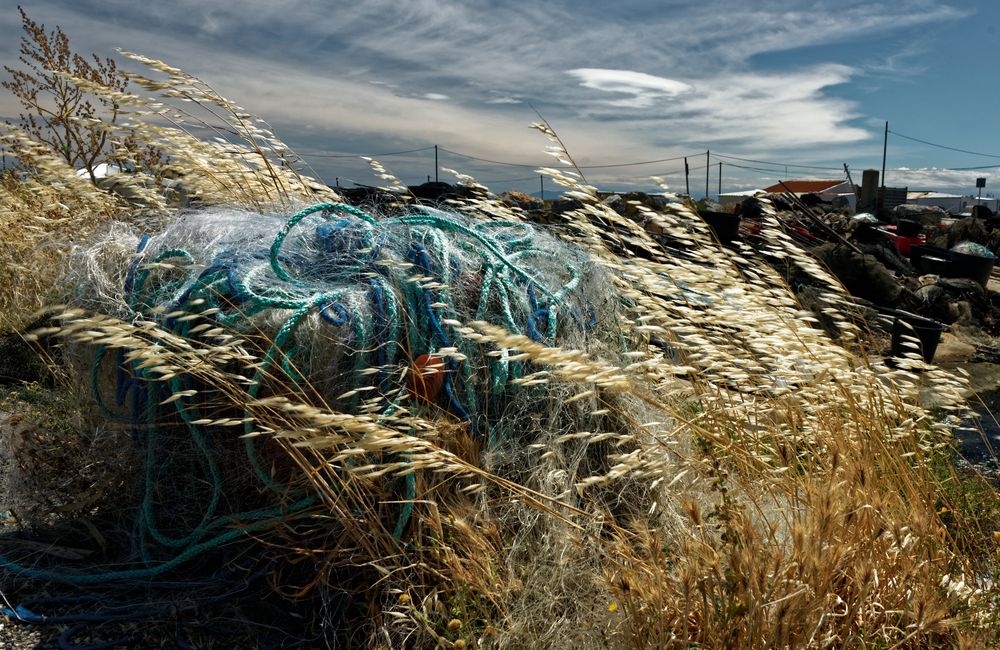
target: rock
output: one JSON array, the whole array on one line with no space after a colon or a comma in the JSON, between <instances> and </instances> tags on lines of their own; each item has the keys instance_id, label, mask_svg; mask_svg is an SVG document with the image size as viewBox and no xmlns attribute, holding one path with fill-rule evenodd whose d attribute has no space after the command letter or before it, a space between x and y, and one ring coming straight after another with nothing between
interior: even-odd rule
<instances>
[{"instance_id":1,"label":"rock","mask_svg":"<svg viewBox=\"0 0 1000 650\"><path fill-rule=\"evenodd\" d=\"M720 212L724 212L725 208L721 204L711 200L706 197L699 201L698 202L698 207L699 211L705 210L709 211Z\"/></svg>"},{"instance_id":2,"label":"rock","mask_svg":"<svg viewBox=\"0 0 1000 650\"><path fill-rule=\"evenodd\" d=\"M994 213L991 209L984 205L977 205L972 207L971 213L973 218L982 219L990 219L994 217Z\"/></svg>"},{"instance_id":3,"label":"rock","mask_svg":"<svg viewBox=\"0 0 1000 650\"><path fill-rule=\"evenodd\" d=\"M949 292L955 294L960 295L968 293L978 296L984 295L985 290L977 281L967 278L939 278L937 285Z\"/></svg>"},{"instance_id":4,"label":"rock","mask_svg":"<svg viewBox=\"0 0 1000 650\"><path fill-rule=\"evenodd\" d=\"M649 194L642 192L628 192L621 196L628 203L637 202L645 206L655 210L662 210L666 208L673 202L677 202L677 199L672 200L660 194Z\"/></svg>"},{"instance_id":5,"label":"rock","mask_svg":"<svg viewBox=\"0 0 1000 650\"><path fill-rule=\"evenodd\" d=\"M625 214L627 205L624 199L617 194L611 194L602 201L602 204L610 208L619 214Z\"/></svg>"},{"instance_id":6,"label":"rock","mask_svg":"<svg viewBox=\"0 0 1000 650\"><path fill-rule=\"evenodd\" d=\"M934 284L929 284L921 287L914 292L924 307L929 307L935 304L946 296L946 292L944 288Z\"/></svg>"},{"instance_id":7,"label":"rock","mask_svg":"<svg viewBox=\"0 0 1000 650\"><path fill-rule=\"evenodd\" d=\"M818 194L814 193L805 193L799 196L799 200L805 205L811 208L819 206L826 206L830 205Z\"/></svg>"},{"instance_id":8,"label":"rock","mask_svg":"<svg viewBox=\"0 0 1000 650\"><path fill-rule=\"evenodd\" d=\"M953 334L947 332L943 332L934 357L934 362L938 364L950 362L963 362L968 361L976 354L976 346L963 341Z\"/></svg>"},{"instance_id":9,"label":"rock","mask_svg":"<svg viewBox=\"0 0 1000 650\"><path fill-rule=\"evenodd\" d=\"M737 205L735 213L740 215L745 219L749 219L754 220L763 218L772 207L766 204L756 197L749 197Z\"/></svg>"},{"instance_id":10,"label":"rock","mask_svg":"<svg viewBox=\"0 0 1000 650\"><path fill-rule=\"evenodd\" d=\"M846 196L836 196L831 202L832 207L837 210L851 210L851 203L850 199Z\"/></svg>"},{"instance_id":11,"label":"rock","mask_svg":"<svg viewBox=\"0 0 1000 650\"><path fill-rule=\"evenodd\" d=\"M949 321L955 323L962 325L968 325L973 323L973 314L972 305L967 301L962 300L953 302L948 305Z\"/></svg>"},{"instance_id":12,"label":"rock","mask_svg":"<svg viewBox=\"0 0 1000 650\"><path fill-rule=\"evenodd\" d=\"M349 203L356 206L368 205L377 203L380 197L388 193L375 187L358 187L354 188L337 188L337 192Z\"/></svg>"},{"instance_id":13,"label":"rock","mask_svg":"<svg viewBox=\"0 0 1000 650\"><path fill-rule=\"evenodd\" d=\"M945 210L937 206L904 204L894 207L891 213L891 221L896 224L901 218L918 222L923 226L935 226L941 223L942 219L947 218L949 215Z\"/></svg>"},{"instance_id":14,"label":"rock","mask_svg":"<svg viewBox=\"0 0 1000 650\"><path fill-rule=\"evenodd\" d=\"M544 209L544 201L539 198L520 192L514 191L508 191L500 195L500 200L507 205L520 208L526 210L537 210Z\"/></svg>"},{"instance_id":15,"label":"rock","mask_svg":"<svg viewBox=\"0 0 1000 650\"><path fill-rule=\"evenodd\" d=\"M913 268L909 262L900 255L898 249L889 241L885 235L878 231L872 231L873 235L870 240L865 234L861 233L856 237L858 248L865 253L874 257L887 268L899 274L908 275L913 273Z\"/></svg>"},{"instance_id":16,"label":"rock","mask_svg":"<svg viewBox=\"0 0 1000 650\"><path fill-rule=\"evenodd\" d=\"M462 194L456 186L442 182L431 181L423 184L408 187L408 189L416 198L427 201L437 202L441 202L449 198L458 198Z\"/></svg>"},{"instance_id":17,"label":"rock","mask_svg":"<svg viewBox=\"0 0 1000 650\"><path fill-rule=\"evenodd\" d=\"M569 199L562 198L553 202L551 209L553 213L558 214L579 209L583 207L583 204L580 200L571 198Z\"/></svg>"}]
</instances>

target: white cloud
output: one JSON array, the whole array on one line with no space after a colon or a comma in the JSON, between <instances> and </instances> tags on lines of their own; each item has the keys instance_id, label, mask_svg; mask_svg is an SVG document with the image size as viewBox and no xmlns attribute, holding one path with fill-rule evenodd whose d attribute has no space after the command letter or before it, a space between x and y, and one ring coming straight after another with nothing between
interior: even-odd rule
<instances>
[{"instance_id":1,"label":"white cloud","mask_svg":"<svg viewBox=\"0 0 1000 650\"><path fill-rule=\"evenodd\" d=\"M686 132L715 135L709 139L728 141L732 140L763 144L763 148L791 148L825 144L831 145L860 141L870 136L869 132L849 125L849 121L857 116L855 107L851 102L824 95L824 89L850 81L853 71L845 66L823 65L785 73L749 73L723 75L715 79L682 105L683 114L667 115L667 119L681 122Z\"/></svg>"},{"instance_id":2,"label":"white cloud","mask_svg":"<svg viewBox=\"0 0 1000 650\"><path fill-rule=\"evenodd\" d=\"M991 175L995 178L1000 177L1000 169L970 170L957 170L930 168L909 169L904 167L886 170L886 183L891 186L906 187L912 191L916 191L931 188L941 188L973 195L977 192L975 185L976 178L987 177L987 187L989 188Z\"/></svg>"},{"instance_id":3,"label":"white cloud","mask_svg":"<svg viewBox=\"0 0 1000 650\"><path fill-rule=\"evenodd\" d=\"M554 125L581 164L662 158L711 145L760 157L779 156L808 147L817 152L864 142L876 131L865 128L863 107L832 94L830 89L870 72L822 60L779 70L762 67L756 56L791 49L876 38L905 28L959 18L966 14L937 0L899 0L890 4L865 0L655 1L623 0L613 13L599 3L468 0L367 0L360 2L246 0L228 4L186 0L157 3L105 0L99 4L104 15L89 14L83 3L67 0L33 0L30 12L38 21L65 27L76 49L110 54L116 45L164 59L204 78L230 97L281 126L281 135L292 136L304 124L312 125L310 146L323 149L323 133L357 142L372 134L406 148L431 142L487 158L537 161L545 143L525 127L537 117L522 102L535 106ZM2 11L0 25L8 34L16 33L16 12ZM0 43L5 62L15 60L15 38ZM0 113L14 108L0 96ZM901 59L888 59L889 67L903 64Z\"/></svg>"},{"instance_id":4,"label":"white cloud","mask_svg":"<svg viewBox=\"0 0 1000 650\"><path fill-rule=\"evenodd\" d=\"M692 91L692 86L686 83L637 71L595 68L579 68L566 71L568 74L578 78L581 86L604 92L632 95L627 99L610 100L605 102L610 106L630 108L647 108L653 106L657 99L667 99Z\"/></svg>"},{"instance_id":5,"label":"white cloud","mask_svg":"<svg viewBox=\"0 0 1000 650\"><path fill-rule=\"evenodd\" d=\"M521 100L511 97L496 97L486 101L487 104L520 104L523 102Z\"/></svg>"}]
</instances>

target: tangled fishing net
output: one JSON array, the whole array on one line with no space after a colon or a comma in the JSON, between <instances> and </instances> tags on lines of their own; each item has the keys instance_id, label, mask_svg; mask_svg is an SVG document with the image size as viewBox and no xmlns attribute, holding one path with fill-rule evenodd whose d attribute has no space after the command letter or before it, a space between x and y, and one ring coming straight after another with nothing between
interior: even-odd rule
<instances>
[{"instance_id":1,"label":"tangled fishing net","mask_svg":"<svg viewBox=\"0 0 1000 650\"><path fill-rule=\"evenodd\" d=\"M349 205L328 203L306 208L289 218L222 209L207 210L180 217L158 235L138 237L125 227L114 228L73 257L74 308L62 315L60 335L80 344L68 347L103 417L129 432L138 475L131 501L107 554L116 565L47 566L12 557L0 559L7 572L116 595L107 607L86 599L66 620L80 625L67 639L93 623L117 621L123 610L140 602L155 616L177 606L173 588L209 612L252 584L274 579L283 538L318 554L345 533L343 517L361 519L406 544L416 496L420 453L392 436L429 436L432 429L455 430L475 452L464 454L476 465L508 463L535 440L525 412L561 411L557 392L532 387L524 358L501 345L475 340L464 327L469 322L492 324L541 346L566 346L614 358L624 351L618 324L620 305L603 270L581 249L520 221L476 220L426 207L378 218ZM288 397L329 414L357 439L387 433L390 441L371 454L348 449L320 486L304 478L317 459L303 456L276 431L278 423L296 431L318 426L316 412L292 412ZM284 563L282 584L317 582L324 569ZM348 589L325 591L326 609L341 613ZM353 476L364 463L396 469L391 475ZM27 621L55 620L27 605L16 613ZM214 567L212 580L189 580L191 566ZM316 523L331 498L349 503ZM187 643L191 622L176 631L178 643ZM268 540L263 544L237 545L250 538ZM325 616L323 626L336 627L336 617ZM388 547L372 555L399 552Z\"/></svg>"},{"instance_id":2,"label":"tangled fishing net","mask_svg":"<svg viewBox=\"0 0 1000 650\"><path fill-rule=\"evenodd\" d=\"M996 259L996 255L987 247L978 243L970 241L963 241L950 248L952 252L991 259Z\"/></svg>"}]
</instances>

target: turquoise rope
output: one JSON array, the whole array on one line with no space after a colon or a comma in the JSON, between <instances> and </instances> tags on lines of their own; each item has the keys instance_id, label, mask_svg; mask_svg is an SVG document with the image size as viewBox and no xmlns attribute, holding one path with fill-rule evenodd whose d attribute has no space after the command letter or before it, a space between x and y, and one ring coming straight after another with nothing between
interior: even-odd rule
<instances>
[{"instance_id":1,"label":"turquoise rope","mask_svg":"<svg viewBox=\"0 0 1000 650\"><path fill-rule=\"evenodd\" d=\"M461 314L455 307L457 284L462 281L458 252L480 261L481 267L471 269L481 280L475 318L486 320L496 312L500 324L516 334L525 332L524 318L535 318L526 291L529 287L548 300L544 325L535 323L545 342L554 342L563 305L579 287L581 272L558 254L535 248L532 226L517 222L460 223L455 217L432 211L378 220L358 209L339 203L322 203L294 213L278 230L265 257L221 256L203 273L186 281L170 280L150 289L152 270L149 265L137 270L128 303L138 312L162 319L154 310L159 305L173 305L168 311L183 310L194 314L208 309L220 310L204 318L228 329L255 331L250 319L268 312L286 313L246 388L248 402L257 399L268 377L277 375L297 386L309 375L310 359L293 365L293 357L301 357L300 346L293 341L299 326L310 316L337 306L335 318L325 316L332 324L345 326L353 357L349 383L355 391L366 384L362 371L377 363L386 367L377 375L386 381L384 371L393 368L403 353L411 357L435 352L440 339L456 346L470 361L454 365L465 402L476 409L476 378L481 371L486 378L487 395L498 395L523 372L524 364L508 362L505 350L500 357L485 356L482 345L470 343L441 321ZM160 471L154 449L161 444L153 403L146 407L147 468L140 514L141 555L150 563L149 543L174 550L177 563L209 547L237 537L239 532L212 535L225 519L219 512L223 480L209 443L208 430L193 423L203 417L187 397L175 400L173 408L185 426L209 484L207 503L200 513L200 521L182 534L168 534L159 527L154 504ZM333 289L294 275L285 260L296 260L294 267L303 268L295 256L287 258L281 252L295 228L309 215L348 215L343 225L324 231L323 236L337 237L341 228L355 240L346 244L371 253L346 257L332 269L349 285ZM430 290L408 280L418 274L419 268L404 272L384 263L381 251L390 236L420 244L431 266L421 272L444 286ZM257 451L253 436L244 439L245 453L254 475L266 488L283 496L290 488L271 477ZM565 263L566 281L552 287L543 285L530 270L531 261L543 256L549 263ZM392 533L400 540L412 515L417 483L412 473L404 476L404 501ZM92 372L95 400L103 411L111 414L98 389L99 369L107 353L99 346ZM196 261L190 252L174 247L152 257L154 263L176 258L192 267ZM162 324L180 336L188 336L193 322L166 321ZM155 379L131 366L136 381L155 386ZM408 394L400 389L396 399L382 411L389 415ZM356 391L347 408L357 409L363 395ZM360 305L364 293L376 319ZM169 386L175 394L184 388L176 378ZM244 433L253 433L249 408ZM155 390L147 400L155 403ZM201 309L191 303L203 300Z\"/></svg>"}]
</instances>

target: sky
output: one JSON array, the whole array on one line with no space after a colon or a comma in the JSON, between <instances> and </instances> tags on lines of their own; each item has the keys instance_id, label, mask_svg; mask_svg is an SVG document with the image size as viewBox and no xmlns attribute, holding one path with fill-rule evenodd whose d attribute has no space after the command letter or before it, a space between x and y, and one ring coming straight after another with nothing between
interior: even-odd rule
<instances>
[{"instance_id":1,"label":"sky","mask_svg":"<svg viewBox=\"0 0 1000 650\"><path fill-rule=\"evenodd\" d=\"M35 21L65 29L75 50L114 57L116 47L163 60L206 81L224 95L267 120L320 179L332 185L380 184L359 154L373 155L406 184L453 179L442 167L470 174L496 191L556 189L534 169L559 164L544 152L549 141L528 126L542 116L557 132L590 183L614 191L656 188L650 176L662 177L674 191L686 191L683 156L688 156L691 194L704 196L707 159L710 196L722 191L759 188L787 178L843 178L845 162L859 184L863 168L881 169L885 123L889 122L886 184L912 189L975 193L975 177L987 177L985 194L1000 193L1000 169L961 169L1000 164L1000 88L992 77L1000 27L1000 3L990 0L897 0L890 2L843 0L649 0L530 2L523 0L244 0L223 3L212 0L24 0L23 6ZM0 62L15 66L20 18L13 4L0 8ZM0 117L17 115L16 103L1 94Z\"/></svg>"}]
</instances>

